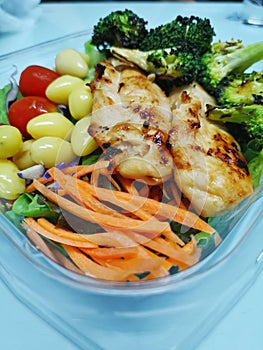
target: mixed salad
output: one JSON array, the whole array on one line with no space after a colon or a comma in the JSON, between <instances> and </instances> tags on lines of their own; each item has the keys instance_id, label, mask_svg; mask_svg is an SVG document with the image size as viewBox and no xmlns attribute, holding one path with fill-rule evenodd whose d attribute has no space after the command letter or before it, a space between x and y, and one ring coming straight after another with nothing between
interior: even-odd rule
<instances>
[{"instance_id":1,"label":"mixed salad","mask_svg":"<svg viewBox=\"0 0 263 350\"><path fill-rule=\"evenodd\" d=\"M111 153L107 147L101 146L89 133L93 110L95 68L103 62L114 60L137 68L157 84L167 96L175 89L198 82L216 102L215 106L207 106L206 119L221 126L229 132L239 144L254 189L260 185L263 168L263 72L250 69L255 63L263 59L263 42L245 45L239 40L213 42L214 29L208 19L178 16L171 22L155 28L147 29L147 21L129 10L112 12L95 25L91 39L85 43L83 52L68 47L56 54L53 68L30 64L18 77L15 67L9 83L0 89L0 185L1 211L35 243L38 248L48 255L52 249L52 259L72 271L102 280L121 281L143 281L168 276L196 264L221 242L220 233L213 228L213 217L205 217L195 210L174 179L166 178L160 183L147 183L143 179L126 177L119 173L113 165L115 148Z\"/></svg>"}]
</instances>

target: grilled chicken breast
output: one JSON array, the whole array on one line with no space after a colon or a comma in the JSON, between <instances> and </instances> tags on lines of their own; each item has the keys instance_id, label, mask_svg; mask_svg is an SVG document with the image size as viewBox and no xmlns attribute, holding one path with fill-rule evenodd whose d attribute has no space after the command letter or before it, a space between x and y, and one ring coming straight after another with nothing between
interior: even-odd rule
<instances>
[{"instance_id":1,"label":"grilled chicken breast","mask_svg":"<svg viewBox=\"0 0 263 350\"><path fill-rule=\"evenodd\" d=\"M169 141L171 145L171 151L175 165L174 174L174 178L185 197L189 199L193 207L198 213L208 217L220 215L230 210L253 191L253 187L246 163L240 152L239 146L232 136L227 133L222 127L207 120L205 114L207 104L214 106L215 102L197 83L192 85L176 89L171 93L170 98L171 107L173 115Z\"/></svg>"},{"instance_id":2,"label":"grilled chicken breast","mask_svg":"<svg viewBox=\"0 0 263 350\"><path fill-rule=\"evenodd\" d=\"M91 86L93 94L93 106L91 123L89 128L89 132L104 151L104 157L112 160L118 172L125 177L135 179L144 179L148 184L160 183L172 175L173 162L172 158L166 147L169 132L171 125L171 111L168 99L160 88L135 67L119 63L117 65L108 61L97 64L95 78Z\"/></svg>"}]
</instances>

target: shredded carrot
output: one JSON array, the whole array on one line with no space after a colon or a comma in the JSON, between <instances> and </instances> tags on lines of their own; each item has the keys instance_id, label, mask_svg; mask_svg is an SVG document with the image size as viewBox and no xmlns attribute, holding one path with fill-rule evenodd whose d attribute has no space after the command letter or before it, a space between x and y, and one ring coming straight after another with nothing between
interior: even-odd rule
<instances>
[{"instance_id":1,"label":"shredded carrot","mask_svg":"<svg viewBox=\"0 0 263 350\"><path fill-rule=\"evenodd\" d=\"M82 203L87 207L91 208L94 201L93 209L97 209L95 204L98 202L102 206L101 202L96 199L95 198L91 199L90 195L96 196L96 188L92 186L92 190L81 190L81 184L85 184L85 182L81 180L70 177L65 175L58 170L55 170L55 177L59 184L63 185L68 194L75 198L77 197L77 201ZM140 209L137 209L132 203L125 201L127 202L122 202L122 206L124 203L124 207L128 212L132 212L136 215L143 220L148 220L144 222L151 223L151 226L155 221L157 226L160 223L157 219L148 213ZM141 232L150 239L154 238L162 233L168 232L172 233L179 244L184 244L175 233L172 232L169 224L165 230L157 232L153 230L146 232ZM108 214L112 214L114 218L120 218L125 220L123 215L118 212L113 211ZM104 224L104 228L107 230L109 225ZM127 224L123 229L127 230ZM109 212L103 211L106 215ZM76 187L76 184L80 184L80 186ZM113 197L111 197L109 201L112 201ZM88 199L88 205L86 204Z\"/></svg>"},{"instance_id":2,"label":"shredded carrot","mask_svg":"<svg viewBox=\"0 0 263 350\"><path fill-rule=\"evenodd\" d=\"M70 195L78 193L77 194L79 199L84 201L85 205L87 203L88 197L88 196L92 196L92 203L97 201L100 203L103 202L99 200L97 195L96 194L96 187L92 186L92 190L87 191L86 188L82 189L82 184L85 184L85 182L81 180L75 180L74 178L67 176L66 179L65 184L65 188ZM144 220L148 220L152 218L153 217L149 214L136 208L133 204L129 202L124 202L125 206L124 209L129 212L133 212L136 215L141 219ZM120 204L112 201L114 198L111 197L110 200L107 198L105 198L105 201L111 202L113 204ZM115 215L124 217L120 213L113 209L111 214L115 213ZM58 171L57 174L59 173ZM57 180L57 175L56 178Z\"/></svg>"},{"instance_id":3,"label":"shredded carrot","mask_svg":"<svg viewBox=\"0 0 263 350\"><path fill-rule=\"evenodd\" d=\"M118 228L122 228L126 230L135 230L139 232L147 233L155 235L159 235L163 231L169 228L169 223L165 222L160 222L155 220L151 221L146 221L138 220L127 217L123 219L121 218L114 218L110 215L98 213L83 207L63 197L59 196L52 191L41 184L36 180L34 180L35 189L39 191L44 196L51 201L52 201L62 208L75 215L85 220L102 225Z\"/></svg>"},{"instance_id":4,"label":"shredded carrot","mask_svg":"<svg viewBox=\"0 0 263 350\"><path fill-rule=\"evenodd\" d=\"M42 177L38 178L38 182L42 184L46 184L53 181L53 177L49 176L51 177ZM35 189L34 185L35 184L31 183L26 187L25 191L26 193L30 193L34 191Z\"/></svg>"},{"instance_id":5,"label":"shredded carrot","mask_svg":"<svg viewBox=\"0 0 263 350\"><path fill-rule=\"evenodd\" d=\"M130 258L135 256L138 255L138 251L137 247L120 247L116 248L114 247L106 248L108 247L103 248L97 247L99 248L81 248L82 251L88 255L89 255L94 258L94 257L106 259L126 258Z\"/></svg>"},{"instance_id":6,"label":"shredded carrot","mask_svg":"<svg viewBox=\"0 0 263 350\"><path fill-rule=\"evenodd\" d=\"M71 167L65 168L62 170L65 174L69 174L73 175L73 173L75 177L79 178L84 176L90 174L96 170L99 170L107 168L109 165L109 161L99 161L95 163L88 165L79 165Z\"/></svg>"},{"instance_id":7,"label":"shredded carrot","mask_svg":"<svg viewBox=\"0 0 263 350\"><path fill-rule=\"evenodd\" d=\"M54 235L53 239L56 243L61 239L66 239L70 241L72 246L76 245L76 242L80 242L79 247L85 247L81 243L87 243L87 247L93 248L97 246L114 247L118 248L125 247L137 247L138 245L135 241L131 239L117 231L115 232L105 232L99 233L83 234L75 233L65 228L57 227L46 219L42 218L37 219L37 221L33 218L28 217L24 219L27 227L34 229L34 230L49 239L51 235Z\"/></svg>"},{"instance_id":8,"label":"shredded carrot","mask_svg":"<svg viewBox=\"0 0 263 350\"><path fill-rule=\"evenodd\" d=\"M90 242L79 234L71 234L66 237L58 234L59 230L54 228L53 232L49 230L51 227L51 225L47 225L47 229L41 225L36 221L32 218L29 217L24 219L24 224L23 224L26 229L32 229L41 235L56 242L79 247L95 247L97 246Z\"/></svg>"},{"instance_id":9,"label":"shredded carrot","mask_svg":"<svg viewBox=\"0 0 263 350\"><path fill-rule=\"evenodd\" d=\"M71 196L78 204L83 206L94 211L98 211L102 213L102 214L106 214L111 215L115 217L124 218L122 214L116 211L105 205L100 201L93 197L89 191L86 191L80 194L79 188L76 188L76 186L73 186L77 181L74 177L65 175L56 168L53 173L55 179L57 183L61 186L63 193L67 193L71 195Z\"/></svg>"},{"instance_id":10,"label":"shredded carrot","mask_svg":"<svg viewBox=\"0 0 263 350\"><path fill-rule=\"evenodd\" d=\"M106 280L117 281L122 281L126 280L131 273L122 269L105 267L98 264L93 261L87 256L77 248L71 246L63 245L63 247L71 259L86 275L100 279Z\"/></svg>"},{"instance_id":11,"label":"shredded carrot","mask_svg":"<svg viewBox=\"0 0 263 350\"><path fill-rule=\"evenodd\" d=\"M138 192L134 185L134 180L132 180L127 178L121 177L123 176L118 176L118 180L120 183L124 191L134 195L138 195Z\"/></svg>"},{"instance_id":12,"label":"shredded carrot","mask_svg":"<svg viewBox=\"0 0 263 350\"><path fill-rule=\"evenodd\" d=\"M144 258L138 257L140 258L123 259L125 260L117 259L113 260L107 265L113 267L117 267L128 271L131 273L142 273L154 271L156 269L161 267L162 261L165 258L153 258L147 257L149 258Z\"/></svg>"},{"instance_id":13,"label":"shredded carrot","mask_svg":"<svg viewBox=\"0 0 263 350\"><path fill-rule=\"evenodd\" d=\"M101 160L94 164L86 166L78 165L61 169L54 167L48 170L50 178L46 179L40 178L27 187L26 192L38 191L45 197L69 213L88 222L96 224L96 230L102 231L91 233L79 233L63 227L58 227L44 218L33 219L29 217L24 219L23 226L34 241L40 243L43 251L51 258L67 268L77 272L99 279L115 281L131 281L148 280L168 276L171 271L183 270L195 264L200 260L201 250L197 245L193 235L191 242L185 244L179 236L171 229L170 222L173 220L187 227L193 228L215 235L215 239L219 242L215 230L204 220L194 213L190 211L181 198L176 184L170 181L160 185L135 184L133 180L124 178L118 174L113 176L108 161ZM65 250L67 256L55 255L45 242L49 243L56 242ZM116 190L100 187L100 176L105 176L107 181L113 185ZM45 184L51 181L58 187L57 194ZM172 200L172 204L166 203Z\"/></svg>"},{"instance_id":14,"label":"shredded carrot","mask_svg":"<svg viewBox=\"0 0 263 350\"><path fill-rule=\"evenodd\" d=\"M91 193L95 196L100 200L108 201L112 203L121 207L125 207L128 202L131 206L131 202L134 207L140 208L149 213L153 217L155 215L164 219L174 220L186 226L192 227L205 232L210 233L214 233L215 231L212 227L203 220L193 213L187 210L164 203L151 199L144 197L129 194L125 192L119 191L115 191L107 189L96 187L96 188L87 182L76 178L76 182L80 192L80 190L85 193L86 191ZM68 182L72 181L68 176ZM56 173L60 172L56 168Z\"/></svg>"},{"instance_id":15,"label":"shredded carrot","mask_svg":"<svg viewBox=\"0 0 263 350\"><path fill-rule=\"evenodd\" d=\"M203 220L193 213L187 210L164 203L151 199L143 197L137 196L132 196L126 192L113 191L106 189L101 188L97 188L96 191L97 196L101 199L104 198L111 198L111 202L119 205L125 201L132 201L137 207L142 209L150 214L164 219L173 220L186 226L195 228L201 231L203 231L211 234L215 232L214 228L213 228ZM88 189L92 188L90 184L84 182L83 186Z\"/></svg>"},{"instance_id":16,"label":"shredded carrot","mask_svg":"<svg viewBox=\"0 0 263 350\"><path fill-rule=\"evenodd\" d=\"M177 249L166 241L165 239L159 237L154 239L155 240L148 240L140 234L132 232L127 232L125 233L139 244L143 245L157 252L172 258L180 263L181 262L185 263L186 265L190 266L194 264L198 261L196 256L192 256L183 251L181 247L178 246Z\"/></svg>"},{"instance_id":17,"label":"shredded carrot","mask_svg":"<svg viewBox=\"0 0 263 350\"><path fill-rule=\"evenodd\" d=\"M38 250L42 252L53 261L69 270L79 273L81 273L81 270L76 267L67 257L60 252L54 244L50 241L44 240L31 226L30 229L27 225L27 235L30 240L34 243Z\"/></svg>"}]
</instances>

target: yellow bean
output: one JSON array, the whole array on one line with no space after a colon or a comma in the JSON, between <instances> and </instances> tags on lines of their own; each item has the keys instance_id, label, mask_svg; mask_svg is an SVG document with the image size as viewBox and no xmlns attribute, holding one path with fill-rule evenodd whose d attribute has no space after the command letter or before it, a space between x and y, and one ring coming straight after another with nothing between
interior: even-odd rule
<instances>
[{"instance_id":1,"label":"yellow bean","mask_svg":"<svg viewBox=\"0 0 263 350\"><path fill-rule=\"evenodd\" d=\"M70 112L74 119L78 120L90 114L92 109L92 104L93 100L91 91L89 86L84 86L73 90L70 94L68 100L68 104Z\"/></svg>"},{"instance_id":2,"label":"yellow bean","mask_svg":"<svg viewBox=\"0 0 263 350\"><path fill-rule=\"evenodd\" d=\"M83 52L79 52L79 53L84 60L87 64L88 66L90 62L90 58L89 55Z\"/></svg>"},{"instance_id":3,"label":"yellow bean","mask_svg":"<svg viewBox=\"0 0 263 350\"><path fill-rule=\"evenodd\" d=\"M17 128L10 125L0 125L0 158L2 159L6 159L15 155L19 151L22 146L23 142L21 133Z\"/></svg>"},{"instance_id":4,"label":"yellow bean","mask_svg":"<svg viewBox=\"0 0 263 350\"><path fill-rule=\"evenodd\" d=\"M38 116L30 120L27 125L27 131L34 139L38 139L45 136L52 136L59 137L63 139L70 138L70 133L74 125L70 120L60 113L56 112L49 113L45 113Z\"/></svg>"},{"instance_id":5,"label":"yellow bean","mask_svg":"<svg viewBox=\"0 0 263 350\"><path fill-rule=\"evenodd\" d=\"M45 136L33 142L31 149L31 154L32 158L35 162L39 164L43 164L47 169L55 165L62 163L62 162L67 163L71 162L76 157L72 150L71 144L69 142L57 137Z\"/></svg>"},{"instance_id":6,"label":"yellow bean","mask_svg":"<svg viewBox=\"0 0 263 350\"><path fill-rule=\"evenodd\" d=\"M36 164L32 159L31 154L31 148L32 144L34 141L35 140L31 139L23 142L23 144L20 150L12 159L12 160L17 166L20 170L22 170L30 167Z\"/></svg>"},{"instance_id":7,"label":"yellow bean","mask_svg":"<svg viewBox=\"0 0 263 350\"><path fill-rule=\"evenodd\" d=\"M47 98L54 102L58 104L63 104L67 105L68 103L68 98L70 93L75 89L84 85L85 84L83 80L77 77L69 75L64 75L59 77L49 84L49 85L46 90L46 94Z\"/></svg>"},{"instance_id":8,"label":"yellow bean","mask_svg":"<svg viewBox=\"0 0 263 350\"><path fill-rule=\"evenodd\" d=\"M85 117L81 119L74 125L71 136L71 145L74 153L79 156L83 156L87 155L91 153L98 148L96 141L92 138L88 132L88 128L90 124L91 118L92 117Z\"/></svg>"},{"instance_id":9,"label":"yellow bean","mask_svg":"<svg viewBox=\"0 0 263 350\"><path fill-rule=\"evenodd\" d=\"M5 159L6 160L1 159L3 160L0 160L0 197L3 198L10 200L16 199L20 194L24 192L26 184L24 179L19 178L17 174L19 170L15 164L11 161Z\"/></svg>"},{"instance_id":10,"label":"yellow bean","mask_svg":"<svg viewBox=\"0 0 263 350\"><path fill-rule=\"evenodd\" d=\"M81 78L83 78L87 76L88 72L88 65L86 61L82 55L77 51L73 49L69 48L68 48L61 51L56 55L55 60L55 69L59 74L63 75L67 74Z\"/></svg>"}]
</instances>

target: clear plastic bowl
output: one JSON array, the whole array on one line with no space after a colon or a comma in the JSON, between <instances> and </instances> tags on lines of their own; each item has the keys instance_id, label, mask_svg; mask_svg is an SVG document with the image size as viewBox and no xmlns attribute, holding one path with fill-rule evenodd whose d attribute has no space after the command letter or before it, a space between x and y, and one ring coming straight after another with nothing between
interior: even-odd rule
<instances>
[{"instance_id":1,"label":"clear plastic bowl","mask_svg":"<svg viewBox=\"0 0 263 350\"><path fill-rule=\"evenodd\" d=\"M65 269L40 252L4 215L0 212L0 277L20 300L51 325L63 334L81 349L90 350L146 350L188 350L195 349L202 339L231 308L253 283L263 267L263 246L257 231L258 225L262 225L263 184L234 211L217 219L213 225L224 239L222 243L210 254L195 266L171 276L156 280L130 283L101 281L77 274ZM6 84L15 64L19 72L29 64L40 64L52 67L57 51L69 47L83 50L84 42L89 39L89 32L81 32L0 57L0 77L1 85Z\"/></svg>"}]
</instances>

